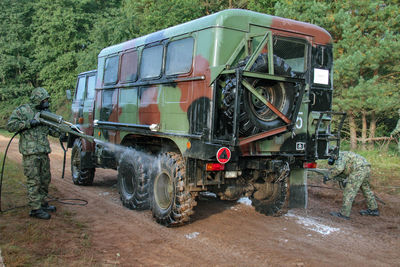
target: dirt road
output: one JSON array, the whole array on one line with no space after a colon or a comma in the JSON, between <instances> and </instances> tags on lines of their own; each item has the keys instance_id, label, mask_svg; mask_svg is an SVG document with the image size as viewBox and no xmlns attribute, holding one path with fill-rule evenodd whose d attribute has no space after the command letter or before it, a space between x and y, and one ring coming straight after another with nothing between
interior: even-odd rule
<instances>
[{"instance_id":1,"label":"dirt road","mask_svg":"<svg viewBox=\"0 0 400 267\"><path fill-rule=\"evenodd\" d=\"M89 203L86 207L57 205L59 211L68 210L75 212L78 219L89 226L92 239L93 254L96 260L102 266L283 266L400 266L400 199L389 195L380 195L387 205L380 204L382 217L363 217L358 214L358 210L365 207L361 197L357 198L353 209L351 222L330 217L329 211L339 209L341 202L341 192L313 187L309 189L309 202L307 210L295 209L280 217L269 217L257 213L252 206L235 202L227 202L208 197L202 197L198 202L192 224L177 228L167 228L159 225L153 221L150 211L133 211L122 207L116 187L117 172L100 169L96 170L94 185L89 187L74 186L71 180L69 158L67 162L65 180L61 180L62 160L62 151L58 144L53 144L51 157L52 185L56 187L58 197L86 199ZM21 157L18 151L17 140L10 147L8 158L20 161ZM9 139L0 135L0 151L4 151ZM56 213L51 220L57 220Z\"/></svg>"}]
</instances>

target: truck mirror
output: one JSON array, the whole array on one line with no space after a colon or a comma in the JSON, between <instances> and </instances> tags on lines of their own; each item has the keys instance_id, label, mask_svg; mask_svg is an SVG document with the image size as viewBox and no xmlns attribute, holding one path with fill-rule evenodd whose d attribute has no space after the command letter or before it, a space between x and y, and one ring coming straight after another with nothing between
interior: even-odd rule
<instances>
[{"instance_id":1,"label":"truck mirror","mask_svg":"<svg viewBox=\"0 0 400 267\"><path fill-rule=\"evenodd\" d=\"M72 98L71 90L66 90L66 96L68 100L71 100Z\"/></svg>"}]
</instances>

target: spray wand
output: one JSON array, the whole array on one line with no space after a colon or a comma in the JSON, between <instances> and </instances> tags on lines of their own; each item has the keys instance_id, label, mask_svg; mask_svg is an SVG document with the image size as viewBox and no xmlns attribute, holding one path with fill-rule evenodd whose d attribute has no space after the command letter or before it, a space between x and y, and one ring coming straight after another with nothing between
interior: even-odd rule
<instances>
[{"instance_id":1,"label":"spray wand","mask_svg":"<svg viewBox=\"0 0 400 267\"><path fill-rule=\"evenodd\" d=\"M85 134L75 125L69 122L64 120L62 116L46 111L42 111L35 114L35 119L45 125L55 128L64 133L68 133L72 135L78 136L87 140L94 143L94 137ZM19 134L25 130L25 129L17 132L13 135L8 144L5 151L3 159L2 168L0 175L0 213L4 212L1 207L2 191L2 184L4 173L5 162L9 147L13 139ZM60 143L62 148L64 152L63 165L62 175L62 179L64 178L66 157L67 150L64 146L62 141L60 138ZM71 199L73 200L82 201L86 205L88 201L79 199ZM63 204L81 205L82 204L67 203Z\"/></svg>"}]
</instances>

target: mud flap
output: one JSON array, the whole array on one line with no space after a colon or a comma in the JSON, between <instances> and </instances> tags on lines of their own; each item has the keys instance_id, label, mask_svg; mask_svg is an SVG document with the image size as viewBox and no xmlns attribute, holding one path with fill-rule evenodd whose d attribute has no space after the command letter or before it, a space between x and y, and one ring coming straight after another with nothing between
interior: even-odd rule
<instances>
[{"instance_id":1,"label":"mud flap","mask_svg":"<svg viewBox=\"0 0 400 267\"><path fill-rule=\"evenodd\" d=\"M307 207L308 202L307 179L307 171L304 169L292 169L290 175L290 183L289 204L289 208L302 208L306 209Z\"/></svg>"}]
</instances>

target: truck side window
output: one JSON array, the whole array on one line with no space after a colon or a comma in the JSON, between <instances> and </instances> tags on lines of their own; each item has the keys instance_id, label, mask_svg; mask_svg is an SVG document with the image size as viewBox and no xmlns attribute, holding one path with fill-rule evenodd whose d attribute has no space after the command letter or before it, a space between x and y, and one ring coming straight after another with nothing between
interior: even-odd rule
<instances>
[{"instance_id":1,"label":"truck side window","mask_svg":"<svg viewBox=\"0 0 400 267\"><path fill-rule=\"evenodd\" d=\"M86 77L84 76L85 77L80 77L78 81L78 84L76 89L75 100L82 100L84 99L85 89L86 81Z\"/></svg>"},{"instance_id":2,"label":"truck side window","mask_svg":"<svg viewBox=\"0 0 400 267\"><path fill-rule=\"evenodd\" d=\"M137 73L138 55L137 51L130 51L126 53L124 53L121 57L121 70L120 79L122 83L127 82L132 82L136 80Z\"/></svg>"},{"instance_id":3,"label":"truck side window","mask_svg":"<svg viewBox=\"0 0 400 267\"><path fill-rule=\"evenodd\" d=\"M114 84L117 82L118 74L118 69L119 57L118 55L107 58L105 61L104 78L104 84Z\"/></svg>"},{"instance_id":4,"label":"truck side window","mask_svg":"<svg viewBox=\"0 0 400 267\"><path fill-rule=\"evenodd\" d=\"M112 112L113 106L113 98L114 90L104 90L102 96L102 104L100 112L100 119L106 121L108 121L110 116Z\"/></svg>"},{"instance_id":5,"label":"truck side window","mask_svg":"<svg viewBox=\"0 0 400 267\"><path fill-rule=\"evenodd\" d=\"M96 76L92 75L94 76L90 76L88 77L87 86L87 97L85 98L89 99L93 99L94 98L95 90L96 80Z\"/></svg>"},{"instance_id":6,"label":"truck side window","mask_svg":"<svg viewBox=\"0 0 400 267\"><path fill-rule=\"evenodd\" d=\"M167 48L166 57L166 74L168 75L188 73L191 69L193 56L193 52L194 38L186 38L180 40L174 41L168 44Z\"/></svg>"},{"instance_id":7,"label":"truck side window","mask_svg":"<svg viewBox=\"0 0 400 267\"><path fill-rule=\"evenodd\" d=\"M293 40L289 40L277 38L274 41L273 50L275 55L281 58L291 67L293 71L303 73L306 69L306 63L305 59L306 51L306 47L305 43L297 42Z\"/></svg>"},{"instance_id":8,"label":"truck side window","mask_svg":"<svg viewBox=\"0 0 400 267\"><path fill-rule=\"evenodd\" d=\"M162 63L163 57L163 46L161 45L151 47L143 49L142 56L140 70L140 77L145 79L150 78L155 78L160 76L161 72Z\"/></svg>"}]
</instances>

